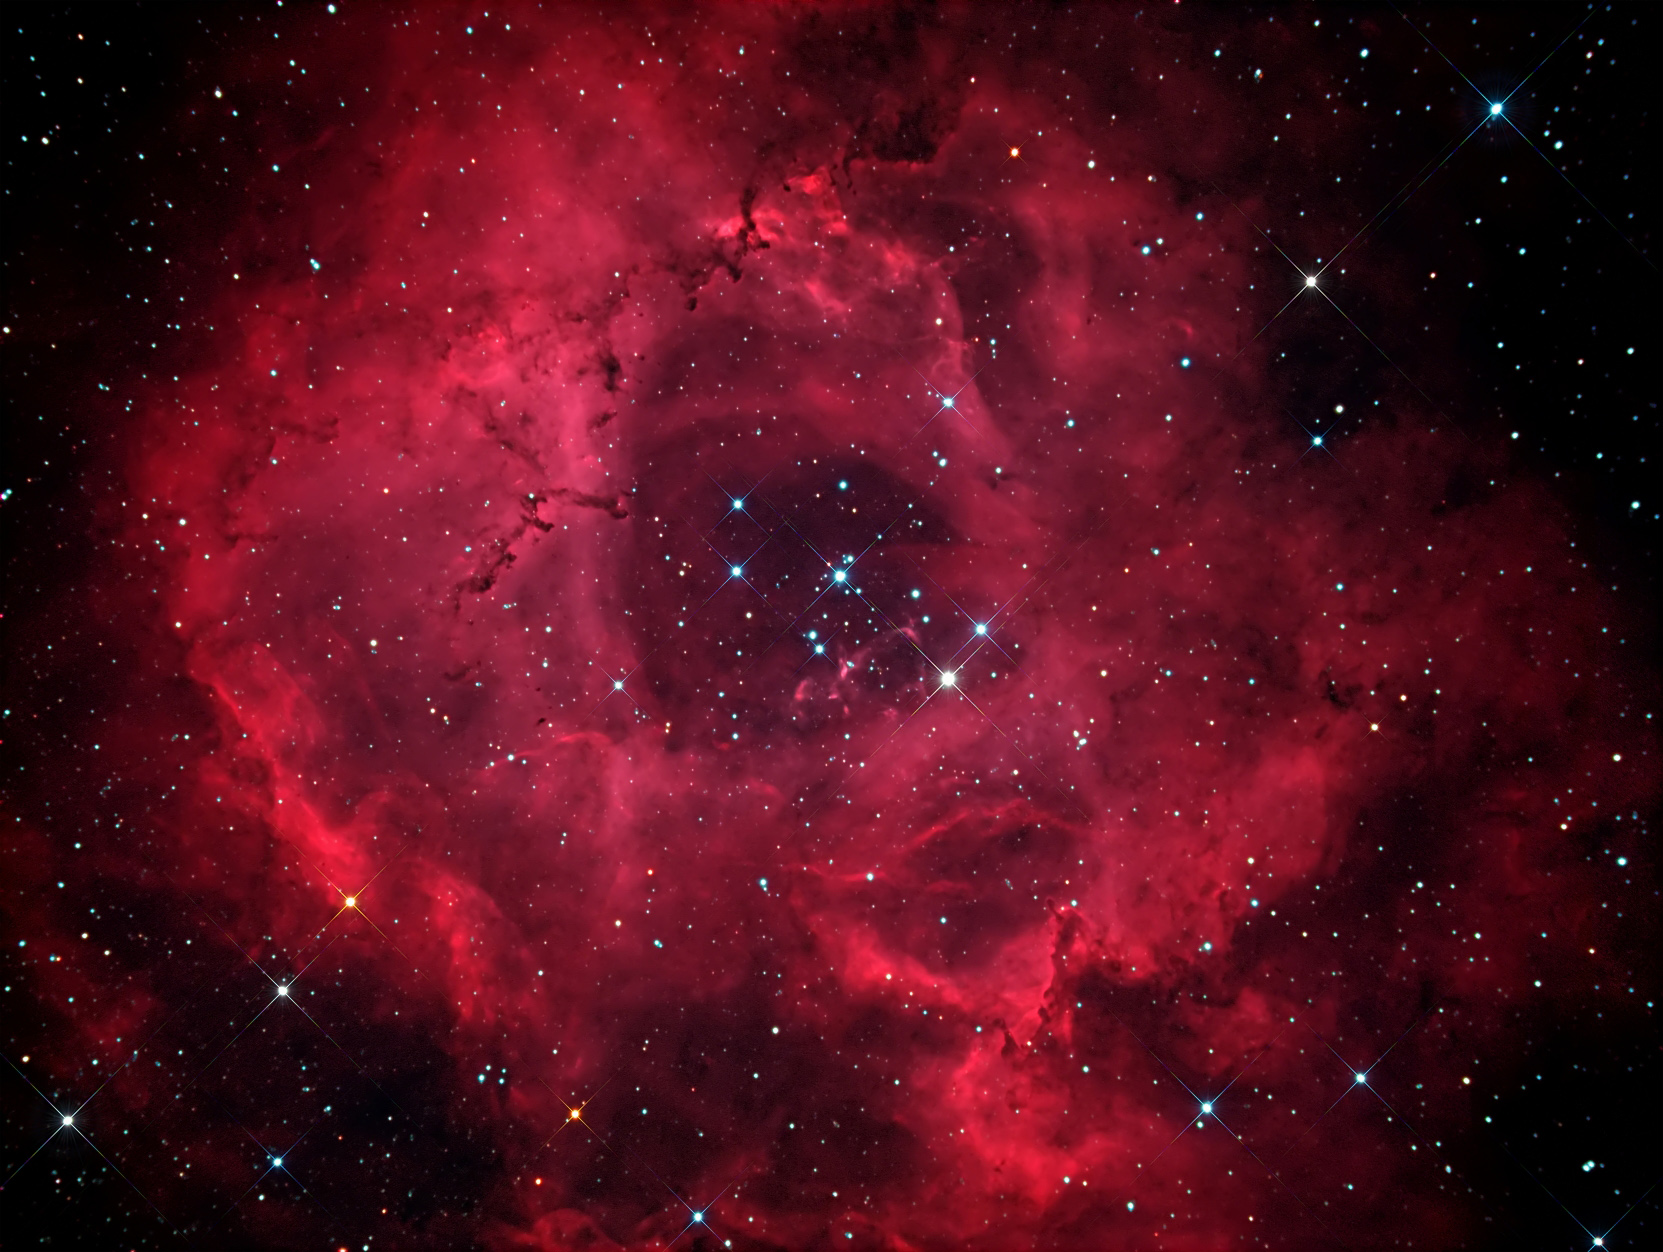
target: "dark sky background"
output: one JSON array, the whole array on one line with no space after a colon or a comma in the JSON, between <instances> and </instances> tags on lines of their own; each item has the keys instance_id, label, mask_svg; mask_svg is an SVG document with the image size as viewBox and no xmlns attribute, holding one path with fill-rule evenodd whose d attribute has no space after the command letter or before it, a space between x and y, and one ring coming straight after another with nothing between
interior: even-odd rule
<instances>
[{"instance_id":1,"label":"dark sky background","mask_svg":"<svg viewBox=\"0 0 1663 1252\"><path fill-rule=\"evenodd\" d=\"M11 6L4 43L4 640L0 1230L15 1247L993 1249L1658 1246L1658 1216L1657 9L1653 6L535 7L348 5Z\"/></svg>"}]
</instances>

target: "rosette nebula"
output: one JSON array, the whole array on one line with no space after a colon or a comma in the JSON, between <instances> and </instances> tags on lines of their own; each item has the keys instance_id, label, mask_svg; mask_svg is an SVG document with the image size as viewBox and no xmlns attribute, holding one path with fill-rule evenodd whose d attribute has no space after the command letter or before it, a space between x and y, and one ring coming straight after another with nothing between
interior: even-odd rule
<instances>
[{"instance_id":1,"label":"rosette nebula","mask_svg":"<svg viewBox=\"0 0 1663 1252\"><path fill-rule=\"evenodd\" d=\"M1655 101L1644 85L1658 18L1636 8L284 5L14 14L8 61L5 829L4 1225L10 1247L575 1249L1625 1248L1658 1241L1656 439Z\"/></svg>"}]
</instances>

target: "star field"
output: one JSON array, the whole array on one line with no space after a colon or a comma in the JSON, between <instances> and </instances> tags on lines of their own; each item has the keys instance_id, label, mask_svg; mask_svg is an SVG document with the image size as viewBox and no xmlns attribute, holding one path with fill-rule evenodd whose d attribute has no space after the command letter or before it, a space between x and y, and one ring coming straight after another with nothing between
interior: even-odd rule
<instances>
[{"instance_id":1,"label":"star field","mask_svg":"<svg viewBox=\"0 0 1663 1252\"><path fill-rule=\"evenodd\" d=\"M212 9L23 11L6 41L6 620L1 1225L18 1246L193 1248L1642 1248L1657 1238L1657 650L1655 17L1643 7L454 7L267 4Z\"/></svg>"}]
</instances>

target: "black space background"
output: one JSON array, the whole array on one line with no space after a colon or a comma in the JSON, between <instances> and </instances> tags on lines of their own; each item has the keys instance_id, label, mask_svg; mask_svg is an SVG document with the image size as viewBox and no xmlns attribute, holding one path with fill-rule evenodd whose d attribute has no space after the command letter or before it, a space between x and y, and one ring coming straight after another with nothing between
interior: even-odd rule
<instances>
[{"instance_id":1,"label":"black space background","mask_svg":"<svg viewBox=\"0 0 1663 1252\"><path fill-rule=\"evenodd\" d=\"M193 355L191 316L197 279L189 260L248 209L236 172L256 160L247 150L207 164L170 145L168 119L235 70L258 15L267 23L307 23L305 6L8 5L0 30L4 61L3 340L0 351L3 606L5 824L30 805L8 779L89 728L76 721L77 656L94 630L120 639L121 625L93 620L87 581L108 576L93 512L103 493L120 492L127 400L145 395L140 378L176 374ZM1634 625L1655 642L1659 521L1657 377L1659 310L1656 260L1660 6L1628 4L1597 13L1586 31L1622 44L1616 65L1585 73L1581 45L1569 45L1542 74L1526 129L1551 129L1576 153L1567 173L1611 222L1605 222L1537 156L1515 141L1501 166L1472 144L1379 233L1388 256L1433 238L1476 288L1455 296L1453 283L1425 297L1432 334L1413 338L1362 321L1448 417L1477 441L1513 432L1510 472L1549 483L1572 520L1573 539L1620 585ZM1543 1076L1497 1112L1506 1146L1578 1214L1610 1209L1591 1183L1538 1156L1546 1142L1566 1137L1597 1145L1602 1159L1629 1159L1624 1204L1655 1181L1659 1159L1658 1039L1654 1012L1597 1021L1592 1011L1537 1042L1519 1065ZM1571 5L1489 6L1466 35L1454 6L1406 10L1430 21L1444 51L1481 86L1512 83L1539 59L1540 31L1569 32L1588 10ZM1562 1208L1522 1171L1473 1180L1510 1214L1493 1247L1578 1246ZM114 1237L148 1245L161 1231L138 1223L131 1197L116 1183L82 1191L74 1208L53 1208L71 1227L39 1231L40 1246L110 1246ZM32 1247L38 1210L16 1191L53 1188L45 1171L25 1175L0 1201L0 1244ZM1447 128L1397 141L1372 185L1395 189L1449 136ZM1390 7L1303 6L1333 28L1369 19L1397 40L1414 38ZM1655 1191L1626 1221L1609 1246L1663 1246ZM1177 22L1205 35L1210 23L1238 24L1254 11L1185 5ZM1281 376L1287 404L1322 389L1315 357ZM1405 106L1466 88L1451 70L1429 87L1424 77L1402 88ZM50 668L21 660L25 641L47 631L64 639ZM1412 299L1428 266L1402 261L1396 299ZM146 656L147 684L168 684L176 657ZM14 1081L5 1087L8 1123L27 1091ZM1577 366L1587 356L1623 363L1609 370ZM1371 153L1351 150L1343 160L1366 170ZM1254 416L1271 427L1287 419L1273 410ZM0 1015L29 1011L7 999Z\"/></svg>"}]
</instances>

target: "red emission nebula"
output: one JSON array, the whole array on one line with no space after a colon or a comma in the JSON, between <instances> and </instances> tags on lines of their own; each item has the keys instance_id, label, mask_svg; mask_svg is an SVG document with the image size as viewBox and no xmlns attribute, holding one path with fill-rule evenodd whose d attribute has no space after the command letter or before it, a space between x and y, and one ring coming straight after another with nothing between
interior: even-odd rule
<instances>
[{"instance_id":1,"label":"red emission nebula","mask_svg":"<svg viewBox=\"0 0 1663 1252\"><path fill-rule=\"evenodd\" d=\"M165 369L131 370L119 457L85 521L103 540L85 607L126 651L72 757L32 761L9 852L8 950L30 958L31 1025L13 1027L9 1097L47 1147L5 1196L63 1170L120 1168L101 1193L136 1246L811 1249L1490 1247L1537 1189L1496 1144L1501 1102L1546 1064L1532 1048L1552 1022L1647 1031L1653 963L1639 954L1656 896L1615 896L1658 796L1646 628L1545 481L1512 467L1500 417L1452 421L1474 389L1458 347L1423 336L1425 265L1402 238L1355 242L1313 290L1294 267L1336 254L1427 154L1409 144L1371 174L1374 111L1340 81L1307 14L1136 10L377 8L336 16L243 9L236 52L198 70L158 147L241 144L215 211L175 237L194 332ZM1434 72L1412 29L1381 9L1373 39ZM1623 1181L1608 1225L1651 1179Z\"/></svg>"}]
</instances>

